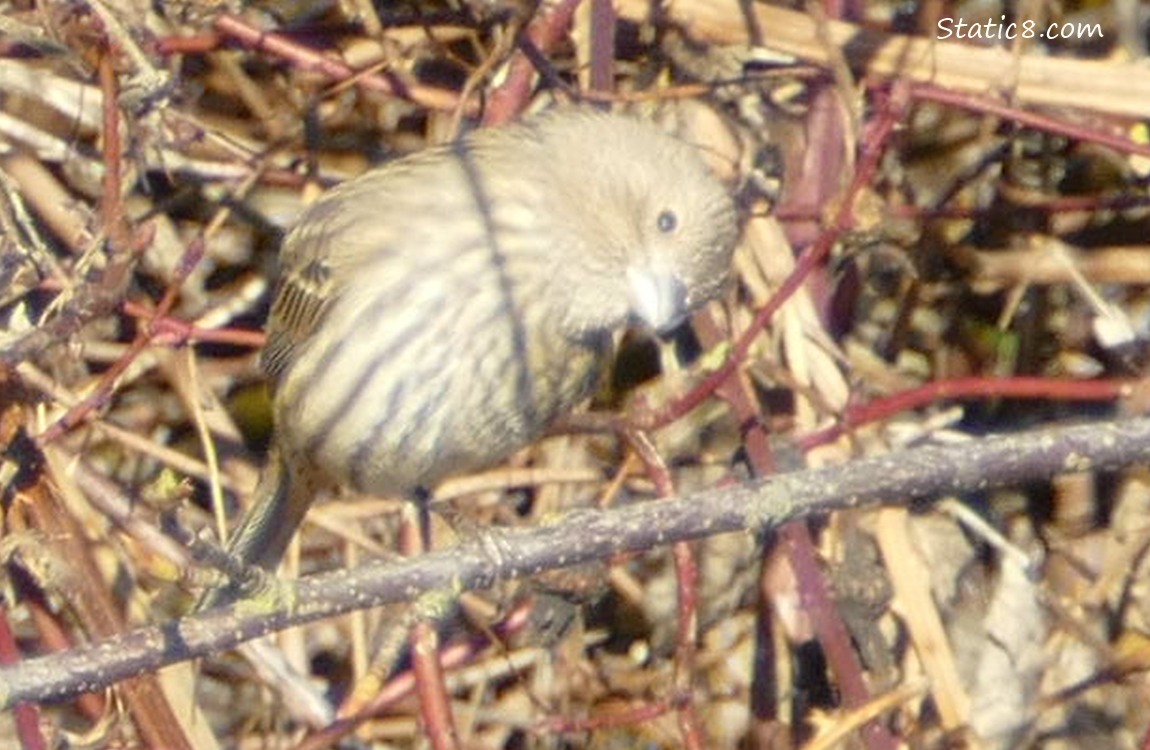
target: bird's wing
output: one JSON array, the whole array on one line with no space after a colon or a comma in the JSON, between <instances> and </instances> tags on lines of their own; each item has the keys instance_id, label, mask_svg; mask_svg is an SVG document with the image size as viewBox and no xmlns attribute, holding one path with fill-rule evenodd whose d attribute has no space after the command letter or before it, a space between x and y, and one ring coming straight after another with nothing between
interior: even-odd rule
<instances>
[{"instance_id":1,"label":"bird's wing","mask_svg":"<svg viewBox=\"0 0 1150 750\"><path fill-rule=\"evenodd\" d=\"M324 256L311 259L298 268L286 268L278 282L269 318L271 322L267 332L267 340L261 356L261 365L274 383L279 380L285 369L294 359L295 348L312 335L334 298L331 270Z\"/></svg>"}]
</instances>

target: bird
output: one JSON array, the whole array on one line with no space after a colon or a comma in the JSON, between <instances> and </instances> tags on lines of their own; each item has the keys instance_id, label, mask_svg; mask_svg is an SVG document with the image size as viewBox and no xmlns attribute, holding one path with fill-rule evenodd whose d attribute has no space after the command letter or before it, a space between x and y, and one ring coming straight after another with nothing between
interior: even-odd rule
<instances>
[{"instance_id":1,"label":"bird","mask_svg":"<svg viewBox=\"0 0 1150 750\"><path fill-rule=\"evenodd\" d=\"M728 189L705 164L697 147L645 120L583 106L557 107L509 125L477 129L456 141L393 160L334 187L305 209L283 240L261 362L272 387L273 445L251 509L227 545L231 560L269 570L275 569L314 498L326 488L343 487L365 495L422 498L444 478L490 467L540 437L553 422L591 396L608 366L619 334L631 326L666 332L725 288L738 235L737 211ZM237 597L217 590L204 601L213 605Z\"/></svg>"}]
</instances>

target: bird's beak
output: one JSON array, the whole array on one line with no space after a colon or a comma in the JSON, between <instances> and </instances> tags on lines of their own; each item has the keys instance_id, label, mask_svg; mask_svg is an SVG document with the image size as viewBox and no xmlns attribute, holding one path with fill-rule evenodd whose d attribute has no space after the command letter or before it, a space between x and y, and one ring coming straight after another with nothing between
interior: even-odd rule
<instances>
[{"instance_id":1,"label":"bird's beak","mask_svg":"<svg viewBox=\"0 0 1150 750\"><path fill-rule=\"evenodd\" d=\"M689 313L686 288L682 281L669 272L656 269L631 267L627 270L626 276L630 294L632 315L641 323L661 333L668 331L678 325Z\"/></svg>"}]
</instances>

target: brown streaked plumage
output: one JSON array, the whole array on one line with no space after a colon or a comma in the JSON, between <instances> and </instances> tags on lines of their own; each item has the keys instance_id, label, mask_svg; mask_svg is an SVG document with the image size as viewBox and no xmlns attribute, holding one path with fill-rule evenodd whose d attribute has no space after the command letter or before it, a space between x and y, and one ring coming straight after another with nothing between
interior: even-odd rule
<instances>
[{"instance_id":1,"label":"brown streaked plumage","mask_svg":"<svg viewBox=\"0 0 1150 750\"><path fill-rule=\"evenodd\" d=\"M304 212L281 249L281 276L269 320L262 362L274 384L275 451L254 506L229 547L240 560L270 568L276 564L319 487L342 484L364 493L413 495L448 476L490 466L538 437L552 421L590 395L610 357L614 334L633 322L665 329L718 293L726 277L737 232L734 205L692 147L643 122L584 109L555 110L517 125L478 131L454 144L433 148L375 169L328 192Z\"/></svg>"}]
</instances>

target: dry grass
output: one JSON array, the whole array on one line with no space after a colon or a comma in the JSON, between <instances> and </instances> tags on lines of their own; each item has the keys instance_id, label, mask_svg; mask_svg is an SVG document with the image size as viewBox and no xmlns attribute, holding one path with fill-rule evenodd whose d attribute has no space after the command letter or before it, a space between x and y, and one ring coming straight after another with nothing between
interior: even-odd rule
<instances>
[{"instance_id":1,"label":"dry grass","mask_svg":"<svg viewBox=\"0 0 1150 750\"><path fill-rule=\"evenodd\" d=\"M573 508L627 504L795 468L835 464L908 446L978 440L982 434L1143 413L1150 317L1147 174L1145 54L1116 7L1046 5L1034 22L1098 23L1102 36L989 48L937 37L934 17L890 18L895 6L874 4L861 25L731 0L678 2L654 16L649 3L518 2L263 4L236 14L217 4L97 0L0 5L0 435L8 593L0 618L0 662L55 651L179 617L214 574L190 533L225 528L247 502L271 425L256 359L280 231L316 192L379 161L563 100L613 101L700 141L743 205L746 226L730 297L693 321L694 336L661 354L636 335L591 410L504 466L441 486L436 542L446 547L490 527L545 526ZM959 497L835 513L759 536L727 534L543 574L527 581L329 618L244 649L133 678L67 702L15 708L6 744L67 741L102 747L322 747L352 733L367 747L415 747L452 723L464 747L894 747L1147 747L1145 551L1150 543L1150 474L1136 469L1068 474L994 491L971 486ZM283 573L290 578L393 554L404 515L392 500L338 497L316 507ZM435 691L386 658L417 622L438 624L450 718L430 710Z\"/></svg>"}]
</instances>

